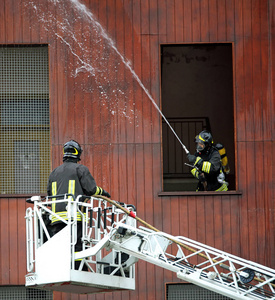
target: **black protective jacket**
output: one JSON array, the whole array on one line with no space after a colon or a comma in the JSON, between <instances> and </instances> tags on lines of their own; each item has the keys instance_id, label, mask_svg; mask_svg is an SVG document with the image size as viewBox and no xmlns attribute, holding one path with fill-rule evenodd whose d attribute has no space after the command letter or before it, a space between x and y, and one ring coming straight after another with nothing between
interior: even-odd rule
<instances>
[{"instance_id":1,"label":"black protective jacket","mask_svg":"<svg viewBox=\"0 0 275 300\"><path fill-rule=\"evenodd\" d=\"M217 178L220 173L221 169L221 159L220 155L218 151L215 147L211 147L206 153L200 153L196 152L195 157L199 157L203 160L199 165L199 171L203 173L206 181L206 189L208 191L214 191L227 189L227 187L222 184L218 182ZM198 186L198 191L204 191L205 189L205 188L202 181L199 181ZM194 176L198 178L200 176L195 176L195 173L193 169L192 171L191 171ZM198 175L197 172L196 175Z\"/></svg>"},{"instance_id":2,"label":"black protective jacket","mask_svg":"<svg viewBox=\"0 0 275 300\"><path fill-rule=\"evenodd\" d=\"M47 192L48 196L52 196L64 194L74 194L75 198L79 195L91 196L95 194L97 189L95 180L86 166L79 164L75 161L64 161L64 163L52 171L49 177L47 188ZM52 211L57 213L61 217L67 219L66 203L54 203L52 206ZM53 216L52 219L52 224L61 222L59 219ZM79 215L78 217L79 221L81 220Z\"/></svg>"}]
</instances>

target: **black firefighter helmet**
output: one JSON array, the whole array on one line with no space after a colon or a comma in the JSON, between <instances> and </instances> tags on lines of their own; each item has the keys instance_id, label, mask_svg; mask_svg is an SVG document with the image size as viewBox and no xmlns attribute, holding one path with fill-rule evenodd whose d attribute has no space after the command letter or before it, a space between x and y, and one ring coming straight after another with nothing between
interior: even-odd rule
<instances>
[{"instance_id":1,"label":"black firefighter helmet","mask_svg":"<svg viewBox=\"0 0 275 300\"><path fill-rule=\"evenodd\" d=\"M196 149L198 152L202 152L206 151L211 147L213 143L213 139L211 133L208 131L205 130L201 132L197 135L195 139L196 145Z\"/></svg>"},{"instance_id":2,"label":"black firefighter helmet","mask_svg":"<svg viewBox=\"0 0 275 300\"><path fill-rule=\"evenodd\" d=\"M63 147L63 160L67 158L73 158L78 160L79 161L80 161L80 157L82 152L82 149L79 143L73 140L69 140L71 141L66 142Z\"/></svg>"}]
</instances>

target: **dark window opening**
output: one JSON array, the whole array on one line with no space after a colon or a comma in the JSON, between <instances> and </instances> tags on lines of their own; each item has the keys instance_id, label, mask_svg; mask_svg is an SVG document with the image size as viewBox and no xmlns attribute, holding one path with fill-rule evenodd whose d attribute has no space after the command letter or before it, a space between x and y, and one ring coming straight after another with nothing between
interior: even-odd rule
<instances>
[{"instance_id":1,"label":"dark window opening","mask_svg":"<svg viewBox=\"0 0 275 300\"><path fill-rule=\"evenodd\" d=\"M234 124L232 49L232 43L223 43L219 44L197 44L161 45L161 78L162 112L182 142L193 155L195 152L195 145L194 140L196 135L205 129L211 132L215 143L221 143L225 147L229 161L230 171L226 179L229 183L229 190L235 190L235 167ZM163 191L196 191L197 181L190 172L190 168L183 163L188 163L185 152L173 133L164 120L163 123L162 131L163 153Z\"/></svg>"}]
</instances>

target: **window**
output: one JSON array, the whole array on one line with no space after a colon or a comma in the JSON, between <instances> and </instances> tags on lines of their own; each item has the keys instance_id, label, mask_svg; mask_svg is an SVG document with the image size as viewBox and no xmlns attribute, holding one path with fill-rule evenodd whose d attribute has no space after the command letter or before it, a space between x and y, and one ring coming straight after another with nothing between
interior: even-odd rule
<instances>
[{"instance_id":1,"label":"window","mask_svg":"<svg viewBox=\"0 0 275 300\"><path fill-rule=\"evenodd\" d=\"M235 167L234 124L233 95L232 43L223 43L219 44L197 44L161 45L161 80L162 112L182 142L192 154L195 153L195 145L194 140L196 135L205 129L211 131L215 143L221 143L226 149L230 167L230 172L226 179L229 183L229 190L235 190ZM163 121L162 135L163 149L163 191L196 191L197 181L190 172L190 167L186 166L187 161L185 152L166 122Z\"/></svg>"},{"instance_id":2,"label":"window","mask_svg":"<svg viewBox=\"0 0 275 300\"><path fill-rule=\"evenodd\" d=\"M217 300L223 300L230 299L230 298L214 292L210 290L191 284L184 283L182 284L167 284L166 287L166 300L179 300L183 299L194 300L202 300L206 299Z\"/></svg>"},{"instance_id":3,"label":"window","mask_svg":"<svg viewBox=\"0 0 275 300\"><path fill-rule=\"evenodd\" d=\"M49 86L48 63L48 46L0 46L0 107L1 111L0 118L0 137L1 145L0 168L1 175L0 182L0 194L22 194L45 193L47 180L50 170L50 139L49 116Z\"/></svg>"},{"instance_id":4,"label":"window","mask_svg":"<svg viewBox=\"0 0 275 300\"><path fill-rule=\"evenodd\" d=\"M23 287L23 286L4 286L0 287L0 299L19 300L53 300L53 292L49 291L45 291Z\"/></svg>"}]
</instances>

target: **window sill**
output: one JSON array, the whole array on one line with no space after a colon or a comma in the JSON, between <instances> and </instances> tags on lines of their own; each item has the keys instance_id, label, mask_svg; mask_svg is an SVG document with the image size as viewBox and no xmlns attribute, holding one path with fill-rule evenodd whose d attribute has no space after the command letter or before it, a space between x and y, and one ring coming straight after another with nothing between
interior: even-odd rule
<instances>
[{"instance_id":1,"label":"window sill","mask_svg":"<svg viewBox=\"0 0 275 300\"><path fill-rule=\"evenodd\" d=\"M160 197L171 196L209 196L234 195L242 195L242 191L229 191L221 192L207 191L203 192L187 191L168 191L166 192L165 191L158 193L159 198Z\"/></svg>"}]
</instances>

